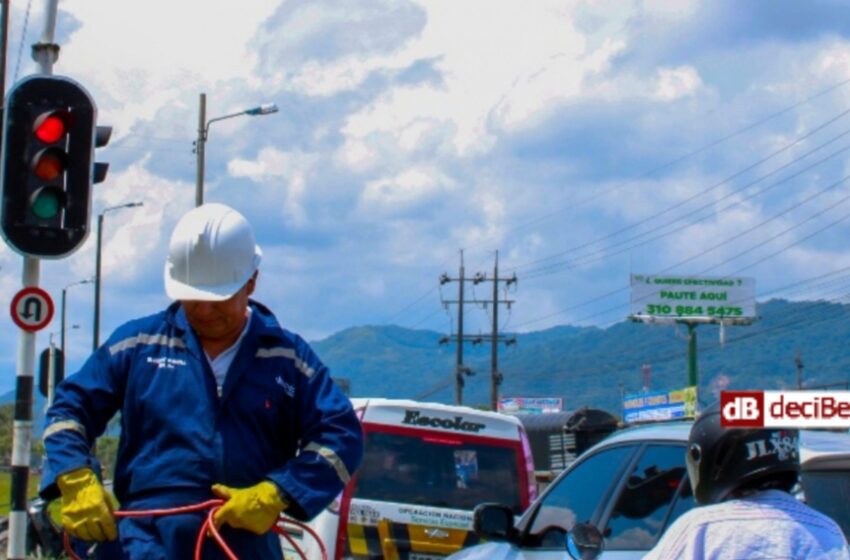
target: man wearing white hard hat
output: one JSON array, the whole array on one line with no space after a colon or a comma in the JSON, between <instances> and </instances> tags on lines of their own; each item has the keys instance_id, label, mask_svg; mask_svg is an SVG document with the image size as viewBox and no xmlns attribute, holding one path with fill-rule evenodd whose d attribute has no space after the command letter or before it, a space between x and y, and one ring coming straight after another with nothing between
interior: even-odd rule
<instances>
[{"instance_id":1,"label":"man wearing white hard hat","mask_svg":"<svg viewBox=\"0 0 850 560\"><path fill-rule=\"evenodd\" d=\"M240 559L282 558L278 537L270 529L282 512L301 520L310 519L331 503L347 483L362 458L362 431L350 402L332 382L327 369L301 337L281 328L269 309L250 298L255 289L262 252L256 244L252 228L240 213L223 204L206 204L185 213L172 234L164 275L165 291L175 302L162 312L121 325L78 372L61 383L47 417L44 441L47 457L41 493L44 498L62 497L62 523L68 532L87 541L119 540L125 558L193 558L196 537L207 512L114 520L112 499L96 476L90 447L118 411L122 427L113 488L123 510L152 510L200 503L215 497L226 500L213 519L227 545ZM207 538L202 558L223 558L221 551Z\"/></svg>"}]
</instances>

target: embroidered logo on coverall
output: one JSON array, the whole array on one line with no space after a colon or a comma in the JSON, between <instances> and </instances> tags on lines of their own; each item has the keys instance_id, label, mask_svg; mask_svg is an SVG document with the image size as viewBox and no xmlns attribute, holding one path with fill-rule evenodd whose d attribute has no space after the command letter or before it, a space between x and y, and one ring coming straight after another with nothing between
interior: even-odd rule
<instances>
[{"instance_id":1,"label":"embroidered logo on coverall","mask_svg":"<svg viewBox=\"0 0 850 560\"><path fill-rule=\"evenodd\" d=\"M184 366L188 363L184 360L176 358L162 357L159 358L147 357L147 363L156 364L158 368L174 369L178 366Z\"/></svg>"},{"instance_id":2,"label":"embroidered logo on coverall","mask_svg":"<svg viewBox=\"0 0 850 560\"><path fill-rule=\"evenodd\" d=\"M294 386L285 382L279 374L275 380L278 385L282 387L287 396L291 398L295 397L295 390Z\"/></svg>"}]
</instances>

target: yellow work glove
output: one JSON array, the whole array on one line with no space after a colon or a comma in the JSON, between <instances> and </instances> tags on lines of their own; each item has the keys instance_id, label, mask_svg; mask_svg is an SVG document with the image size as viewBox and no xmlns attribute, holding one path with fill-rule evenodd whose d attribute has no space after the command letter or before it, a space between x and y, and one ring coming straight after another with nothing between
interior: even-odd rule
<instances>
[{"instance_id":1,"label":"yellow work glove","mask_svg":"<svg viewBox=\"0 0 850 560\"><path fill-rule=\"evenodd\" d=\"M235 528L245 529L260 535L268 532L277 520L280 514L288 505L282 498L277 486L269 481L264 481L247 488L233 488L220 484L213 485L212 489L216 496L227 500L214 515L214 523L217 529L226 523Z\"/></svg>"},{"instance_id":2,"label":"yellow work glove","mask_svg":"<svg viewBox=\"0 0 850 560\"><path fill-rule=\"evenodd\" d=\"M67 532L75 537L88 541L95 541L114 540L117 536L116 524L113 513L117 506L114 496L105 490L93 471L88 468L81 468L56 477L62 497L61 516L63 526Z\"/></svg>"}]
</instances>

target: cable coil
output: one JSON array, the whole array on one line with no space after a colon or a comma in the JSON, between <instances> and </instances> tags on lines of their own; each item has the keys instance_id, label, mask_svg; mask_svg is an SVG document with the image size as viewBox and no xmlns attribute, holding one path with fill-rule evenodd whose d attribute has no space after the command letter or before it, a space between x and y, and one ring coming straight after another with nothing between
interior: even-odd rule
<instances>
[{"instance_id":1,"label":"cable coil","mask_svg":"<svg viewBox=\"0 0 850 560\"><path fill-rule=\"evenodd\" d=\"M200 560L205 537L213 538L229 560L239 560L226 543L215 526L213 519L216 512L226 501L219 499L214 499L192 505L161 509L125 511L117 511L113 514L118 518L157 516L188 513L209 510L206 517L199 530L195 545L194 560ZM319 547L322 560L328 560L327 551L319 535L311 528L305 524L290 518L281 515L271 530L284 538L295 550L302 560L308 560L304 552L281 525L290 525L298 527L306 531L315 540ZM72 549L69 533L65 532L64 537L65 550L72 560L82 560Z\"/></svg>"}]
</instances>

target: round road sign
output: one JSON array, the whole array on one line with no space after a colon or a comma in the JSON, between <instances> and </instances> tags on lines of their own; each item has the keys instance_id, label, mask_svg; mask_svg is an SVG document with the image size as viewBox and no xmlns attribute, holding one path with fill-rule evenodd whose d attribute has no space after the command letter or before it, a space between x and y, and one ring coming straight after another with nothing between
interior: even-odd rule
<instances>
[{"instance_id":1,"label":"round road sign","mask_svg":"<svg viewBox=\"0 0 850 560\"><path fill-rule=\"evenodd\" d=\"M50 323L54 313L54 305L48 293L39 287L26 287L21 290L13 297L10 308L12 319L21 329L31 332L35 332L42 329Z\"/></svg>"}]
</instances>

